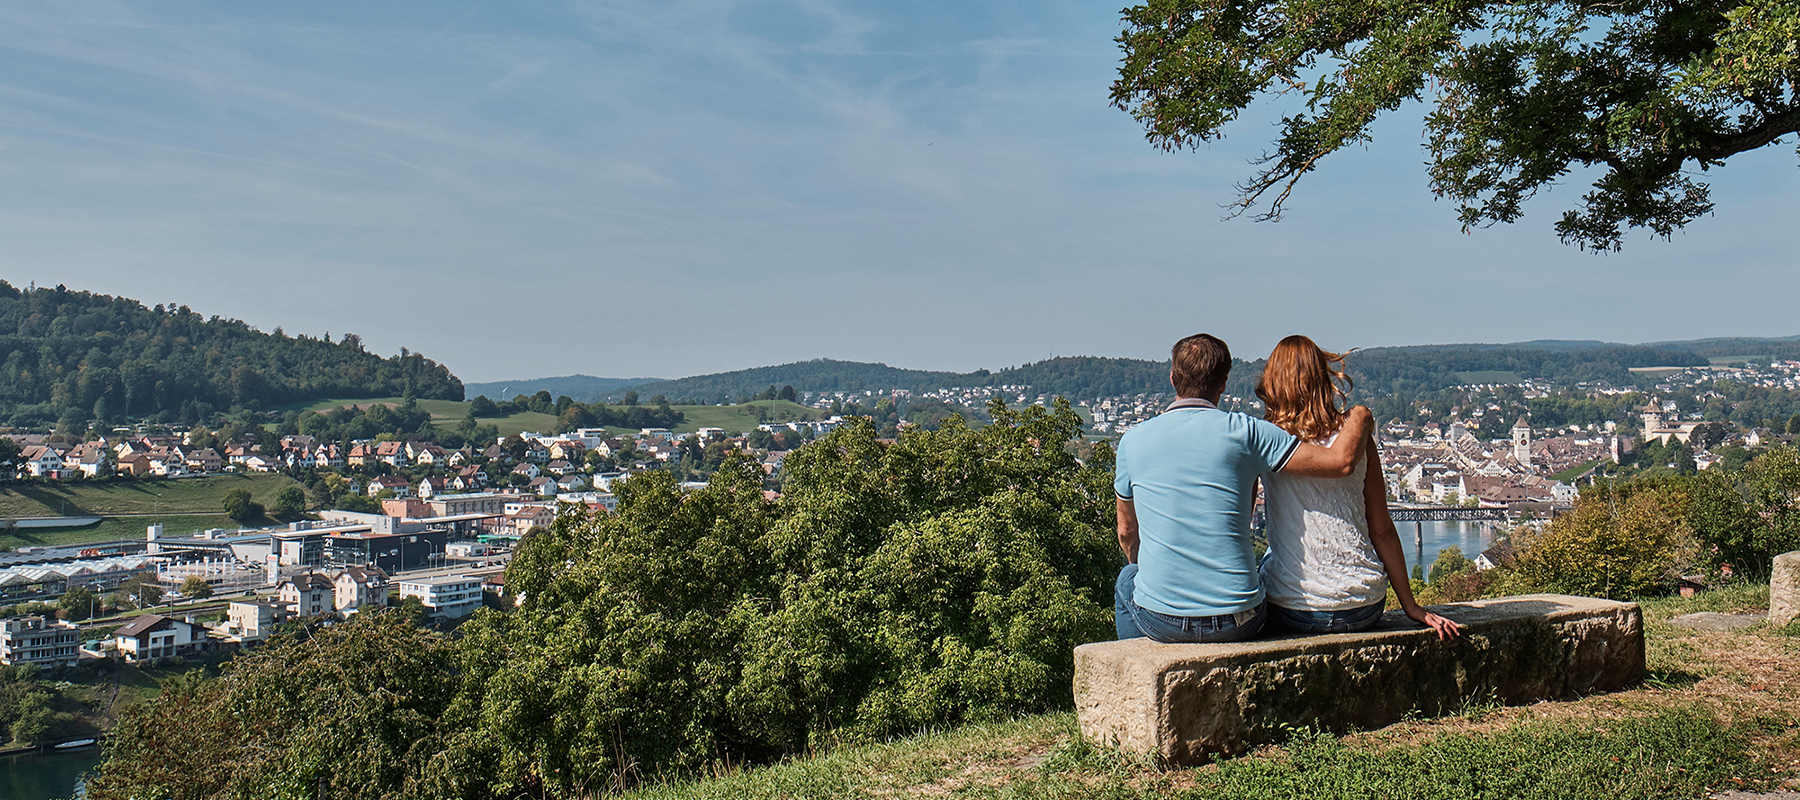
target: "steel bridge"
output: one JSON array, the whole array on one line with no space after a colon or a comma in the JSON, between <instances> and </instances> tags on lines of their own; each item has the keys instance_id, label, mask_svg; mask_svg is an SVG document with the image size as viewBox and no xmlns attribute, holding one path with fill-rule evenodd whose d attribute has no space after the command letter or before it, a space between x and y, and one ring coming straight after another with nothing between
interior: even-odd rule
<instances>
[{"instance_id":1,"label":"steel bridge","mask_svg":"<svg viewBox=\"0 0 1800 800\"><path fill-rule=\"evenodd\" d=\"M1494 521L1505 521L1507 517L1505 509L1495 508L1477 508L1426 506L1390 506L1389 512L1393 522Z\"/></svg>"}]
</instances>

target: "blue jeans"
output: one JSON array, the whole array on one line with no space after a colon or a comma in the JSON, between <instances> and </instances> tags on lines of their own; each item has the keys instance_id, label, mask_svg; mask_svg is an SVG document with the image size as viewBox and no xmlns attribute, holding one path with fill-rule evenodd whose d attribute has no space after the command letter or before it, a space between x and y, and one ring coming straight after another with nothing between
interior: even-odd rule
<instances>
[{"instance_id":1,"label":"blue jeans","mask_svg":"<svg viewBox=\"0 0 1800 800\"><path fill-rule=\"evenodd\" d=\"M1115 585L1115 625L1118 639L1126 639L1146 637L1162 643L1195 643L1243 641L1253 638L1261 632L1269 616L1269 606L1266 601L1240 615L1229 614L1216 616L1186 617L1165 614L1139 607L1134 600L1138 564L1127 564L1120 572Z\"/></svg>"},{"instance_id":2,"label":"blue jeans","mask_svg":"<svg viewBox=\"0 0 1800 800\"><path fill-rule=\"evenodd\" d=\"M1335 611L1299 610L1270 605L1273 619L1280 628L1302 633L1338 633L1363 631L1372 628L1380 622L1385 606L1385 599L1364 607Z\"/></svg>"}]
</instances>

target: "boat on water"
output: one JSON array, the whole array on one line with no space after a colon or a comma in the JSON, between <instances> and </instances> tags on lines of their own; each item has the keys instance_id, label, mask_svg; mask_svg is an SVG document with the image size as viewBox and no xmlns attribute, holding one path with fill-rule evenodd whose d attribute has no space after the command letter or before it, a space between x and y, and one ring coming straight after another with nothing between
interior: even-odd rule
<instances>
[{"instance_id":1,"label":"boat on water","mask_svg":"<svg viewBox=\"0 0 1800 800\"><path fill-rule=\"evenodd\" d=\"M71 750L89 747L97 744L98 740L93 738L73 740L54 745L52 749L57 750Z\"/></svg>"}]
</instances>

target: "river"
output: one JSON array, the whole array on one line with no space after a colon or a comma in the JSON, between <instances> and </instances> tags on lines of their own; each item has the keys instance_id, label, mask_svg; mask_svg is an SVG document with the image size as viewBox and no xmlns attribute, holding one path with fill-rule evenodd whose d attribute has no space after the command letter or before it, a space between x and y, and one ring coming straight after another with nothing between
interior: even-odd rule
<instances>
[{"instance_id":1,"label":"river","mask_svg":"<svg viewBox=\"0 0 1800 800\"><path fill-rule=\"evenodd\" d=\"M74 794L77 782L82 775L101 761L100 747L90 747L79 751L42 754L22 754L0 757L0 796L12 800L66 800Z\"/></svg>"},{"instance_id":2,"label":"river","mask_svg":"<svg viewBox=\"0 0 1800 800\"><path fill-rule=\"evenodd\" d=\"M1472 560L1492 545L1499 523L1465 522L1428 522L1420 523L1402 522L1396 524L1406 556L1409 575L1414 565L1423 564L1428 569L1442 550L1452 546L1459 546L1464 556ZM1422 539L1417 535L1422 524Z\"/></svg>"}]
</instances>

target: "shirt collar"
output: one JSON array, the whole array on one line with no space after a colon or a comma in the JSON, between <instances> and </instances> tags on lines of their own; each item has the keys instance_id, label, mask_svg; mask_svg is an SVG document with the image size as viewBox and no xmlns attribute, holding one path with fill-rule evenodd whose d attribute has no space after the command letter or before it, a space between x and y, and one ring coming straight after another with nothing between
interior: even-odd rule
<instances>
[{"instance_id":1,"label":"shirt collar","mask_svg":"<svg viewBox=\"0 0 1800 800\"><path fill-rule=\"evenodd\" d=\"M1181 409L1194 408L1218 409L1214 403L1203 398L1178 398L1164 409L1165 412Z\"/></svg>"}]
</instances>

